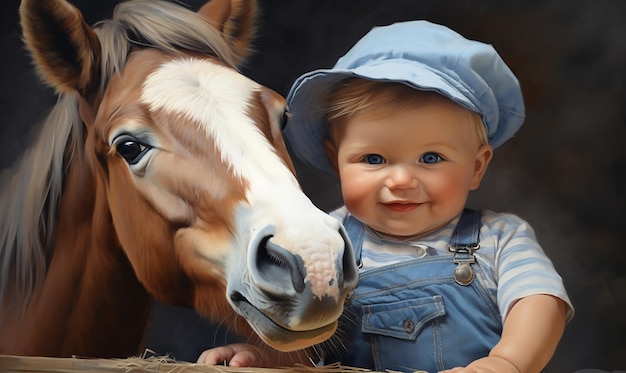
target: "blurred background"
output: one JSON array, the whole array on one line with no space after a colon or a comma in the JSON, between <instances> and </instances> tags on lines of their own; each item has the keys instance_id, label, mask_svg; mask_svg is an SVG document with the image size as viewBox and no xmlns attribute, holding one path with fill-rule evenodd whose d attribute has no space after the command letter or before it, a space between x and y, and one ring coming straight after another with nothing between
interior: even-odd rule
<instances>
[{"instance_id":1,"label":"blurred background","mask_svg":"<svg viewBox=\"0 0 626 373\"><path fill-rule=\"evenodd\" d=\"M517 213L532 224L542 245L562 277L577 310L546 372L567 373L585 369L608 372L626 369L626 240L621 234L626 224L626 73L626 0L521 1L479 0L472 1L402 0L373 1L369 0L261 0L259 36L255 43L257 52L242 71L259 82L286 96L293 80L303 73L318 68L329 67L372 27L404 20L425 19L446 25L469 38L493 44L520 79L527 104L527 119L517 136L496 151L494 160L480 189L471 196L470 206ZM10 167L29 143L31 130L41 121L55 101L52 91L39 82L21 42L17 13L19 0L6 0L1 3L0 51L3 55L0 64L0 169ZM233 341L237 338L223 328L200 319L193 311L180 309L158 303L146 346L159 354L168 354L180 360L194 361L204 348ZM324 177L297 164L299 175L305 190L319 207L328 210L339 202L323 188ZM116 0L73 0L90 24L111 16ZM191 8L198 8L202 0L184 0Z\"/></svg>"}]
</instances>

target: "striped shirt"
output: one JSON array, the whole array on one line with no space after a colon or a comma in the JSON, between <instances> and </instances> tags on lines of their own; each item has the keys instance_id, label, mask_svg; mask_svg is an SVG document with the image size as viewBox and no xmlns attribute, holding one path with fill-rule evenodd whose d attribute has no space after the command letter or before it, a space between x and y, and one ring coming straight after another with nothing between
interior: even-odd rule
<instances>
[{"instance_id":1,"label":"striped shirt","mask_svg":"<svg viewBox=\"0 0 626 373\"><path fill-rule=\"evenodd\" d=\"M567 321L573 316L573 306L565 290L562 279L556 271L551 261L545 254L536 239L534 231L528 223L516 215L508 213L499 213L483 209L482 214L480 234L480 249L474 252L477 263L485 271L476 271L476 278L488 291L493 300L498 305L503 321L515 302L530 295L545 294L554 296L563 300L568 306ZM361 257L363 265L360 271L365 271L382 266L419 258L429 255L450 255L449 247L452 234L460 217L457 217L444 227L427 235L414 239L410 238L399 240L366 228ZM342 223L348 215L347 209L343 207L330 213Z\"/></svg>"}]
</instances>

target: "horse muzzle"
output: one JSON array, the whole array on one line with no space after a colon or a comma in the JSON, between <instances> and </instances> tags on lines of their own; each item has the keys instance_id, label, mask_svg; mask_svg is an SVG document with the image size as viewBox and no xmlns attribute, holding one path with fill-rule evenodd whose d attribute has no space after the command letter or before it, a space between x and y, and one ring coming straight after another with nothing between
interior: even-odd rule
<instances>
[{"instance_id":1,"label":"horse muzzle","mask_svg":"<svg viewBox=\"0 0 626 373\"><path fill-rule=\"evenodd\" d=\"M282 240L280 245L273 235L263 235L249 248L248 257L249 276L242 275L240 286L229 281L228 290L230 302L240 315L244 317L259 336L269 345L278 350L285 351L299 350L324 341L334 334L337 327L337 321L343 311L344 301L349 292L353 290L357 283L358 273L352 248L342 226L336 233L338 240L325 240L317 242L313 239L304 247L288 249ZM337 242L330 246L328 242Z\"/></svg>"}]
</instances>

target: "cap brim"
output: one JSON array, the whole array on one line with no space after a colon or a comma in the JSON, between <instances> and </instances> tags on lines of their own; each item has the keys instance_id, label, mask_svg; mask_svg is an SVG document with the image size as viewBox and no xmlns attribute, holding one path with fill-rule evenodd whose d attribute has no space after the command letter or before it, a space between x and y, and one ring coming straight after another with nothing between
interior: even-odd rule
<instances>
[{"instance_id":1,"label":"cap brim","mask_svg":"<svg viewBox=\"0 0 626 373\"><path fill-rule=\"evenodd\" d=\"M328 136L328 124L326 118L326 101L334 86L340 81L350 77L357 77L384 82L394 82L406 84L419 90L438 92L472 111L476 111L474 103L470 102L465 95L461 93L464 87L455 86L454 82L449 81L427 66L417 61L397 60L385 60L378 64L372 64L351 69L321 69L302 75L294 84L287 97L288 109L288 118L284 133L285 137L291 148L293 154L304 163L336 177L336 173L328 157L323 142Z\"/></svg>"}]
</instances>

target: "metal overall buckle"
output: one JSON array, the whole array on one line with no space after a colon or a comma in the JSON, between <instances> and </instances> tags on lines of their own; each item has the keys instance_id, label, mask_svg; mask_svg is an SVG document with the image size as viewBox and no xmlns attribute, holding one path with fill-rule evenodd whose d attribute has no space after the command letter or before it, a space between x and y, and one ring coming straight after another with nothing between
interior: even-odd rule
<instances>
[{"instance_id":1,"label":"metal overall buckle","mask_svg":"<svg viewBox=\"0 0 626 373\"><path fill-rule=\"evenodd\" d=\"M456 283L463 286L471 284L475 277L475 272L471 265L475 263L474 251L478 250L480 247L479 243L471 246L467 245L450 246L449 249L453 254L453 262L457 265L453 275Z\"/></svg>"}]
</instances>

